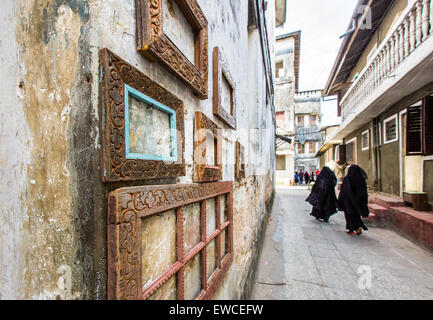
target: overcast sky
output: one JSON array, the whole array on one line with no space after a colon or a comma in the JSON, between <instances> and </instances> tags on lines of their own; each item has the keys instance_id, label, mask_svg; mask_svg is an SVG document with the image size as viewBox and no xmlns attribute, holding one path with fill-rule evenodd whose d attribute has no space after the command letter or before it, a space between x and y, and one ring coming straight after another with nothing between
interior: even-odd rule
<instances>
[{"instance_id":1,"label":"overcast sky","mask_svg":"<svg viewBox=\"0 0 433 320\"><path fill-rule=\"evenodd\" d=\"M276 35L301 30L301 42L299 84L299 90L303 91L317 89L324 89L340 47L342 40L338 37L345 33L348 27L357 2L356 0L287 0L287 16L285 26L276 30ZM327 125L335 123L336 113L336 107L332 107L334 103L323 105L322 109L325 113L322 124Z\"/></svg>"}]
</instances>

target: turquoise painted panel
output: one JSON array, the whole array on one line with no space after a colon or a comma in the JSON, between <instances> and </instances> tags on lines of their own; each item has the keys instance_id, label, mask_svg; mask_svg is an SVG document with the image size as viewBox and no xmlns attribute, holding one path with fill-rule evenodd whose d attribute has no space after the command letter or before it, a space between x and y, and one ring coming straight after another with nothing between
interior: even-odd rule
<instances>
[{"instance_id":1,"label":"turquoise painted panel","mask_svg":"<svg viewBox=\"0 0 433 320\"><path fill-rule=\"evenodd\" d=\"M177 161L177 144L176 121L176 114L174 110L149 97L129 86L125 84L125 133L126 159L158 160L163 161Z\"/></svg>"}]
</instances>

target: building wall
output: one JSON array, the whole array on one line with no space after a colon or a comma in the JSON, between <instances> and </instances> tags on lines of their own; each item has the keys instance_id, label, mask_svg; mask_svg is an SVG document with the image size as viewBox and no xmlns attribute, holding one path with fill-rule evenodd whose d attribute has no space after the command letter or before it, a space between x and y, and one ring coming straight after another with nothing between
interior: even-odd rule
<instances>
[{"instance_id":1,"label":"building wall","mask_svg":"<svg viewBox=\"0 0 433 320\"><path fill-rule=\"evenodd\" d=\"M283 126L277 128L277 133L284 136L291 137L293 141L295 131L294 101L295 89L295 77L294 54L294 49L295 41L293 37L289 37L281 40L277 40L275 44L275 64L283 62L283 74L275 74L275 108L276 112L284 112L285 122ZM277 154L285 156L286 162L286 170L277 170L277 183L283 185L289 185L291 180L294 180L294 155L295 151L293 142L291 144L285 142L277 147Z\"/></svg>"},{"instance_id":2,"label":"building wall","mask_svg":"<svg viewBox=\"0 0 433 320\"><path fill-rule=\"evenodd\" d=\"M394 195L400 196L402 191L421 191L430 192L430 197L433 182L425 177L429 174L428 167L424 168L424 173L420 170L423 170L422 161L427 157L419 156L405 156L402 164L401 153L402 143L401 128L400 113L405 111L409 105L406 103L400 103L391 107L385 112L381 114L378 118L381 127L380 132L381 145L379 145L380 159L380 176L381 186L375 186L374 149L373 147L376 140L373 131L371 122L365 125L351 134L345 137L345 143L356 137L357 141L357 164L361 166L369 175L368 184L370 188ZM384 120L397 114L398 120L398 141L384 144ZM363 151L361 147L361 137L363 132L370 128L370 149ZM404 176L403 183L403 188L401 191L401 177ZM422 184L422 175L424 175L424 187Z\"/></svg>"},{"instance_id":3,"label":"building wall","mask_svg":"<svg viewBox=\"0 0 433 320\"><path fill-rule=\"evenodd\" d=\"M193 174L193 116L195 111L201 111L224 129L224 125L212 114L212 77L209 77L209 100L200 101L184 83L156 63L151 63L136 52L136 36L135 0L98 1L94 0L4 0L0 14L5 24L0 32L2 59L0 66L3 89L0 93L3 102L0 112L0 137L3 148L0 158L0 211L0 299L105 299L107 290L106 207L108 193L120 187L151 184L191 183ZM275 179L275 163L274 120L271 102L266 96L265 74L258 31L247 32L248 1L198 1L209 23L209 61L212 61L212 49L219 45L228 60L237 90L237 112L238 130L226 133L223 180L234 180L233 158L235 140L239 140L246 148L248 163L246 180L234 185L234 246L235 260L215 298L236 299L242 295L246 280L257 251L257 237L272 201ZM185 107L185 146L186 176L176 179L102 184L100 174L100 158L99 51L103 48L108 48L181 99ZM267 10L268 31L273 31L273 0ZM208 73L212 74L211 62Z\"/></svg>"},{"instance_id":4,"label":"building wall","mask_svg":"<svg viewBox=\"0 0 433 320\"><path fill-rule=\"evenodd\" d=\"M303 154L298 153L295 147L295 170L299 170L303 167L305 171L311 171L312 167L319 169L320 161L315 156L319 148L322 141L322 135L320 131L321 99L320 92L308 93L299 92L295 97L295 124L296 130L295 143L302 143L305 139L305 153ZM304 116L304 128L299 128L297 125L297 116ZM317 115L316 125L312 125L310 122L310 115ZM316 143L316 150L310 151L308 142L310 141Z\"/></svg>"},{"instance_id":5,"label":"building wall","mask_svg":"<svg viewBox=\"0 0 433 320\"><path fill-rule=\"evenodd\" d=\"M374 188L375 180L375 174L373 166L374 164L374 149L372 146L372 141L371 124L364 125L365 126L349 135L343 140L347 143L356 137L356 159L355 163L361 167L367 173L368 177L367 184L369 188ZM366 130L370 130L370 141L368 150L362 150L362 133L366 131Z\"/></svg>"}]
</instances>

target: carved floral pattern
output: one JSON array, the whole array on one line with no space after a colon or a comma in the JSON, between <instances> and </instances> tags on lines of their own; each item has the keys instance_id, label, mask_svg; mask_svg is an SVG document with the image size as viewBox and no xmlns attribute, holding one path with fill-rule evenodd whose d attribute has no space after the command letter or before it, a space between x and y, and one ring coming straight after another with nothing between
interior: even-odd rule
<instances>
[{"instance_id":1,"label":"carved floral pattern","mask_svg":"<svg viewBox=\"0 0 433 320\"><path fill-rule=\"evenodd\" d=\"M103 173L104 181L136 180L175 177L185 175L184 150L184 111L182 101L147 77L138 70L107 49L103 49L100 54L101 65L104 76L101 86L101 96L103 100L103 107L105 111L103 145L104 150ZM178 134L178 163L173 163L161 161L139 160L125 159L125 125L124 84L128 85L176 111L176 127Z\"/></svg>"},{"instance_id":2,"label":"carved floral pattern","mask_svg":"<svg viewBox=\"0 0 433 320\"><path fill-rule=\"evenodd\" d=\"M236 93L234 84L233 79L229 70L228 64L221 51L219 47L215 47L213 54L213 113L229 127L236 130ZM224 76L227 81L231 90L230 109L234 110L232 114L226 111L222 105L222 100L223 80Z\"/></svg>"},{"instance_id":3,"label":"carved floral pattern","mask_svg":"<svg viewBox=\"0 0 433 320\"><path fill-rule=\"evenodd\" d=\"M108 219L108 244L109 262L108 271L109 294L108 299L122 299L133 300L147 298L167 281L171 277L179 271L180 297L183 298L183 268L189 260L184 260L183 245L178 245L183 242L183 210L177 211L178 219L177 229L178 247L178 262L168 270L143 293L141 281L142 272L141 267L142 262L141 241L140 233L141 229L140 220L149 216L208 199L227 194L227 204L226 208L229 222L228 231L228 258L224 259L222 267L215 278L209 282L198 298L211 298L232 262L233 240L232 236L233 206L233 182L218 182L205 184L131 187L119 189L109 194ZM200 233L206 234L206 227L203 223ZM194 255L199 254L200 248L195 251ZM206 240L207 245L211 240ZM219 227L220 232L224 231ZM113 224L117 228L112 228Z\"/></svg>"},{"instance_id":4,"label":"carved floral pattern","mask_svg":"<svg viewBox=\"0 0 433 320\"><path fill-rule=\"evenodd\" d=\"M190 86L200 99L208 99L208 23L196 0L175 0L179 7L189 19L192 26L199 36L196 37L197 61L191 62L184 55L163 33L162 0L136 0L137 24L137 34L138 50L146 57L153 61L157 61L184 81L189 86Z\"/></svg>"}]
</instances>

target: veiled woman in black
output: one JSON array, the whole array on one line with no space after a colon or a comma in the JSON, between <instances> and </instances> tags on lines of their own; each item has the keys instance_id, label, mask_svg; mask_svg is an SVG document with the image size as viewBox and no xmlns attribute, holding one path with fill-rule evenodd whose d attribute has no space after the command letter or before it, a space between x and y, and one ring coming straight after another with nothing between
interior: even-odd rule
<instances>
[{"instance_id":1,"label":"veiled woman in black","mask_svg":"<svg viewBox=\"0 0 433 320\"><path fill-rule=\"evenodd\" d=\"M346 222L346 228L349 234L353 235L356 231L357 236L361 234L363 230L368 230L360 217L369 217L368 200L368 194L366 180L368 178L366 173L363 169L356 165L351 165L347 175L344 179L338 201L338 206L341 211L344 211Z\"/></svg>"},{"instance_id":2,"label":"veiled woman in black","mask_svg":"<svg viewBox=\"0 0 433 320\"><path fill-rule=\"evenodd\" d=\"M325 166L319 175L317 176L316 181L309 196L306 201L310 203L313 207L311 215L315 217L318 220L322 219L324 222L328 222L330 217L337 212L337 200L335 192L335 187L337 183L337 179L335 174L330 168Z\"/></svg>"}]
</instances>

